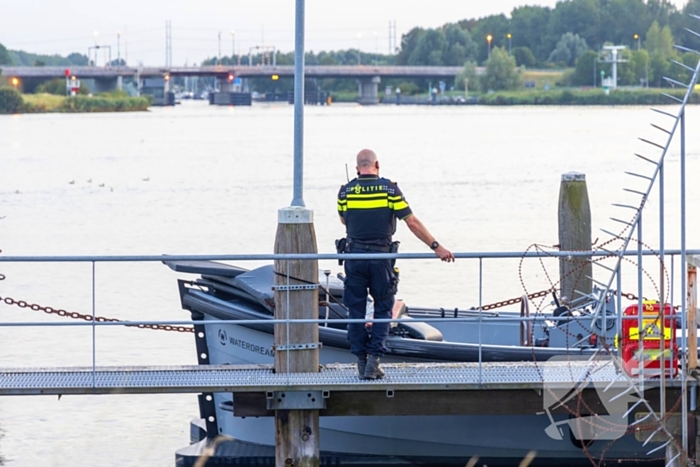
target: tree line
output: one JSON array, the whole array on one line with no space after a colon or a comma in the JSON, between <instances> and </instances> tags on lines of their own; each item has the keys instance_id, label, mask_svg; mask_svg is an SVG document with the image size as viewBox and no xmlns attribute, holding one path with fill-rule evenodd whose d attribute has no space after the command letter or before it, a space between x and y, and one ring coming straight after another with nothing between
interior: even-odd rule
<instances>
[{"instance_id":1,"label":"tree line","mask_svg":"<svg viewBox=\"0 0 700 467\"><path fill-rule=\"evenodd\" d=\"M10 50L0 43L0 65L29 66L85 66L89 64L88 56L74 52L64 57L56 54L52 55L40 54L36 54L19 50Z\"/></svg>"},{"instance_id":2,"label":"tree line","mask_svg":"<svg viewBox=\"0 0 700 467\"><path fill-rule=\"evenodd\" d=\"M414 28L402 37L401 45L397 53L397 65L449 65L460 66L468 60L483 64L488 58L490 50L496 47L505 48L515 56L519 65L541 68L558 64L573 65L572 59L555 52L564 36L578 37L578 48L598 50L606 43L626 46L632 49L644 48L647 33L655 22L660 29L668 28L677 45L700 50L700 38L685 32L684 27L697 30L700 23L689 15L700 15L700 2L690 1L680 10L667 0L567 0L558 2L554 8L542 6L525 6L513 8L509 18L502 14L476 19L459 21L434 29Z\"/></svg>"},{"instance_id":3,"label":"tree line","mask_svg":"<svg viewBox=\"0 0 700 467\"><path fill-rule=\"evenodd\" d=\"M683 54L673 48L673 44L700 51L700 38L687 32L685 28L699 30L700 22L690 15L700 15L700 2L690 0L680 10L668 0L561 0L554 7L538 6L515 7L508 16L501 14L474 19L463 19L435 28L415 27L402 36L400 46L391 54L366 53L356 49L335 51L307 52L305 58L306 65L381 65L464 66L464 72L453 84L460 89L478 66L485 66L490 77L471 80L472 85L483 89L511 89L522 84L517 71L526 68L573 68L560 85L600 85L600 72L610 75L610 65L600 53L605 44L623 45L628 48L620 54L625 62L618 67L619 85L663 86L662 76L682 76L684 72L675 72L670 67L670 58L695 67L692 54ZM0 64L33 65L39 64L54 65L87 64L87 57L76 53L67 57L34 55L5 49L0 43ZM272 57L263 54L206 59L201 64L243 65L272 64ZM334 79L313 83L326 90L351 92L357 88L354 80ZM290 91L292 84L284 81L256 80L255 87L259 92ZM389 80L384 84L401 86L404 91L423 89L429 84L427 79L410 82ZM294 52L276 54L274 61L279 65L293 65Z\"/></svg>"},{"instance_id":4,"label":"tree line","mask_svg":"<svg viewBox=\"0 0 700 467\"><path fill-rule=\"evenodd\" d=\"M700 2L689 0L681 10L667 0L562 0L555 7L537 6L515 7L508 18L505 14L492 15L477 19L460 20L435 28L415 27L402 36L400 45L392 55L366 53L356 49L305 53L306 65L363 65L465 66L464 72L455 80L454 87L463 90L465 79L471 79L470 89L485 91L516 88L523 85L518 72L526 68L573 68L559 84L577 86L600 86L602 75L611 76L610 57L600 53L605 45L622 45L628 48L620 53L621 63L618 67L618 85L666 86L663 76L685 78L688 72L671 69L670 59L695 67L696 55L680 53L673 44L700 51L700 38L684 30L700 30L700 22L690 15L700 16ZM320 84L325 89L339 91L352 89L357 85L351 80L325 80ZM390 81L385 84L400 85L409 91L423 89L428 85L427 80L401 83ZM259 80L255 87L263 92L290 85ZM293 65L294 53L277 54L276 63L280 65ZM241 64L258 64L265 60L264 56L240 56ZM207 60L203 64L236 64L239 57L225 57L220 62L215 58ZM486 66L486 76L476 77L476 66Z\"/></svg>"}]
</instances>

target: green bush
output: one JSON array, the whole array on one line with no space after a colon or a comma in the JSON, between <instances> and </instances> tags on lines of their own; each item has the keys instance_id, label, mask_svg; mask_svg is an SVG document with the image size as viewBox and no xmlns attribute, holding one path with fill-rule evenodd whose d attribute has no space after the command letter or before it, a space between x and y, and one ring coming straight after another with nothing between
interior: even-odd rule
<instances>
[{"instance_id":1,"label":"green bush","mask_svg":"<svg viewBox=\"0 0 700 467\"><path fill-rule=\"evenodd\" d=\"M66 85L64 79L57 78L43 83L36 87L35 93L46 93L56 95L66 95Z\"/></svg>"},{"instance_id":2,"label":"green bush","mask_svg":"<svg viewBox=\"0 0 700 467\"><path fill-rule=\"evenodd\" d=\"M109 91L97 94L97 96L102 97L114 99L119 99L128 98L129 94L125 91L116 89L116 90Z\"/></svg>"},{"instance_id":3,"label":"green bush","mask_svg":"<svg viewBox=\"0 0 700 467\"><path fill-rule=\"evenodd\" d=\"M0 113L8 114L9 113L16 113L20 112L23 108L23 100L21 94L17 90L10 88L0 88Z\"/></svg>"},{"instance_id":4,"label":"green bush","mask_svg":"<svg viewBox=\"0 0 700 467\"><path fill-rule=\"evenodd\" d=\"M409 81L403 81L397 86L401 91L401 96L412 95L417 95L423 90L414 83Z\"/></svg>"},{"instance_id":5,"label":"green bush","mask_svg":"<svg viewBox=\"0 0 700 467\"><path fill-rule=\"evenodd\" d=\"M66 80L63 78L57 78L41 83L35 88L34 93L45 93L64 96L66 95ZM78 94L83 95L89 94L87 87L81 86L78 91Z\"/></svg>"},{"instance_id":6,"label":"green bush","mask_svg":"<svg viewBox=\"0 0 700 467\"><path fill-rule=\"evenodd\" d=\"M92 97L80 96L67 98L63 104L59 109L60 112L110 112L133 111L144 111L148 109L150 102L147 98L139 97L113 98L97 96Z\"/></svg>"}]
</instances>

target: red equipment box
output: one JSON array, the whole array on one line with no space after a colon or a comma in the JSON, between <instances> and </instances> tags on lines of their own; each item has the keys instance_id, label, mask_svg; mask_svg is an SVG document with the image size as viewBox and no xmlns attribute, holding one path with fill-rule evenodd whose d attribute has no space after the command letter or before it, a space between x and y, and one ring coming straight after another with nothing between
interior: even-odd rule
<instances>
[{"instance_id":1,"label":"red equipment box","mask_svg":"<svg viewBox=\"0 0 700 467\"><path fill-rule=\"evenodd\" d=\"M669 377L675 377L678 373L678 348L676 342L676 325L675 310L669 304L665 304L663 324L660 318L660 303L653 301L645 301L643 305L642 318L642 331L639 333L639 320L626 317L639 317L637 304L627 307L623 314L622 329L622 357L625 370L632 376L638 376L640 372L640 335L641 333L642 350L641 354L642 362L642 372L644 377L661 377L661 360L664 362L664 376ZM663 336L663 350L662 347L662 334Z\"/></svg>"}]
</instances>

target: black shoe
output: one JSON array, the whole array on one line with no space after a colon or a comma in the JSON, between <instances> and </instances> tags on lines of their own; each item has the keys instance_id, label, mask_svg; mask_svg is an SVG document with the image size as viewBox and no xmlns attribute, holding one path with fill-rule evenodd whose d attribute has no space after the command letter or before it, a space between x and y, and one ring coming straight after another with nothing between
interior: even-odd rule
<instances>
[{"instance_id":1,"label":"black shoe","mask_svg":"<svg viewBox=\"0 0 700 467\"><path fill-rule=\"evenodd\" d=\"M358 371L358 377L363 378L365 372L367 361L367 357L362 358L358 357L357 365Z\"/></svg>"},{"instance_id":2,"label":"black shoe","mask_svg":"<svg viewBox=\"0 0 700 467\"><path fill-rule=\"evenodd\" d=\"M372 355L370 355L367 361L364 374L363 373L362 379L372 380L381 379L385 376L385 372L381 369L380 364L380 357Z\"/></svg>"}]
</instances>

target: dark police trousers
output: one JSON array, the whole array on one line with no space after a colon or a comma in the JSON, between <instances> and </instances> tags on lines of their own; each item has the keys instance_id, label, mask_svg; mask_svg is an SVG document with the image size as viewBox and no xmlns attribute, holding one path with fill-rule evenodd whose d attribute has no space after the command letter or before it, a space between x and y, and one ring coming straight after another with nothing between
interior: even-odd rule
<instances>
[{"instance_id":1,"label":"dark police trousers","mask_svg":"<svg viewBox=\"0 0 700 467\"><path fill-rule=\"evenodd\" d=\"M366 314L368 290L374 301L374 319L391 319L396 291L391 289L395 279L391 259L377 259L375 260L345 260L345 271L346 277L343 296L343 303L349 309L349 319L364 319ZM385 343L391 323L372 323L371 327L367 328L364 323L348 323L348 339L351 345L351 353L362 359L367 355L383 356L386 351ZM352 253L366 253L367 250L353 249Z\"/></svg>"}]
</instances>

